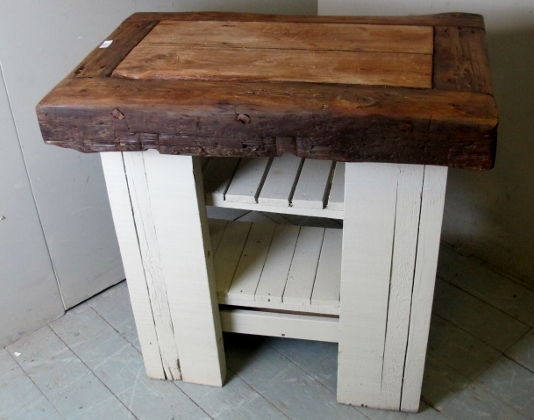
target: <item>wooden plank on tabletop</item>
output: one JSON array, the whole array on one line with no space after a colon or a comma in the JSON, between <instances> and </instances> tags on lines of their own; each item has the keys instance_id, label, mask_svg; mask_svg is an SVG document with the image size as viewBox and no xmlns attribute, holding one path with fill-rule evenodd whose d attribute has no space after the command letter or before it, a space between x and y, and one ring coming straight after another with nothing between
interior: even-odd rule
<instances>
[{"instance_id":1,"label":"wooden plank on tabletop","mask_svg":"<svg viewBox=\"0 0 534 420\"><path fill-rule=\"evenodd\" d=\"M125 58L132 50L157 24L158 20L139 21L138 22L126 20L111 34L107 37L105 41L92 51L76 68L71 74L71 77L106 77L111 75L113 71Z\"/></svg>"},{"instance_id":2,"label":"wooden plank on tabletop","mask_svg":"<svg viewBox=\"0 0 534 420\"><path fill-rule=\"evenodd\" d=\"M145 21L149 20L172 21L227 21L250 22L284 22L307 23L365 24L386 25L434 26L438 25L447 26L457 26L474 27L484 29L484 24L483 17L477 14L461 13L445 13L429 15L411 16L300 16L278 15L246 13L208 12L166 13L159 13L141 12L136 13L129 17L128 21Z\"/></svg>"},{"instance_id":3,"label":"wooden plank on tabletop","mask_svg":"<svg viewBox=\"0 0 534 420\"><path fill-rule=\"evenodd\" d=\"M434 42L435 47L433 84L435 89L478 92L493 95L493 91L484 29L453 26L437 26L435 30Z\"/></svg>"},{"instance_id":4,"label":"wooden plank on tabletop","mask_svg":"<svg viewBox=\"0 0 534 420\"><path fill-rule=\"evenodd\" d=\"M397 86L419 88L430 88L432 84L432 55L380 52L323 51L259 48L230 48L226 49L206 47L200 48L178 45L153 44L138 46L119 64L113 73L113 77L141 80L152 80L156 79L173 80L267 81L352 84L363 85Z\"/></svg>"},{"instance_id":5,"label":"wooden plank on tabletop","mask_svg":"<svg viewBox=\"0 0 534 420\"><path fill-rule=\"evenodd\" d=\"M142 41L138 47L165 45L196 47L215 47L223 49L234 48L310 50L376 52L427 54L433 54L433 31L431 26L384 25L366 24L320 23L277 22L172 21L163 20Z\"/></svg>"}]
</instances>

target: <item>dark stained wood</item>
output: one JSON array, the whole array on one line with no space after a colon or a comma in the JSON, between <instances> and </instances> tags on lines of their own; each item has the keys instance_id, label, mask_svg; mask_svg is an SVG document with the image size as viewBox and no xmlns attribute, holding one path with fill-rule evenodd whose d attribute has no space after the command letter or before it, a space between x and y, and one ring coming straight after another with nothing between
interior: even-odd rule
<instances>
[{"instance_id":1,"label":"dark stained wood","mask_svg":"<svg viewBox=\"0 0 534 420\"><path fill-rule=\"evenodd\" d=\"M484 94L396 88L381 89L360 86L295 83L240 83L147 81L107 78L94 79L67 79L42 100L38 108L38 117L45 142L84 151L133 150L158 149L161 153L212 156L276 156L288 151L302 157L348 161L390 162L443 165L473 169L487 169L493 166L497 119L493 97ZM239 114L251 119L246 125L238 119Z\"/></svg>"},{"instance_id":2,"label":"dark stained wood","mask_svg":"<svg viewBox=\"0 0 534 420\"><path fill-rule=\"evenodd\" d=\"M493 92L484 30L474 28L466 28L455 26L437 26L435 30L434 40L435 44L434 65L434 73L433 80L435 89L480 92L492 95Z\"/></svg>"},{"instance_id":3,"label":"dark stained wood","mask_svg":"<svg viewBox=\"0 0 534 420\"><path fill-rule=\"evenodd\" d=\"M211 20L216 21L264 22L332 23L371 24L425 26L451 26L472 27L484 29L484 24L483 17L477 14L457 13L447 13L430 15L414 16L402 16L398 17L392 16L383 17L379 16L301 16L256 14L238 13L216 12L194 12L192 13L136 13L129 18L130 21L162 20L207 21Z\"/></svg>"},{"instance_id":4,"label":"dark stained wood","mask_svg":"<svg viewBox=\"0 0 534 420\"><path fill-rule=\"evenodd\" d=\"M108 40L113 40L112 44L106 48L97 47L91 52L87 58L83 60L71 74L69 77L105 77L110 75L117 66L130 52L157 24L158 20L138 21L131 21L127 20L105 39Z\"/></svg>"},{"instance_id":5,"label":"dark stained wood","mask_svg":"<svg viewBox=\"0 0 534 420\"><path fill-rule=\"evenodd\" d=\"M162 153L210 156L278 156L287 151L301 157L347 161L389 162L440 165L472 169L490 169L494 163L498 119L490 81L482 18L478 15L452 14L412 17L306 17L218 13L144 13L131 16L108 38L114 40L113 47L95 50L74 72L43 99L37 107L40 128L47 143L87 152L118 151L157 149ZM111 77L114 71L147 35L163 19L162 27L172 26L172 21L233 22L289 22L352 25L433 26L433 57L432 86L412 88L379 85L341 84L327 78L311 83L304 77L283 81L213 81L155 80L152 73L146 81ZM144 64L151 71L150 63L143 64L140 60L140 75Z\"/></svg>"}]
</instances>

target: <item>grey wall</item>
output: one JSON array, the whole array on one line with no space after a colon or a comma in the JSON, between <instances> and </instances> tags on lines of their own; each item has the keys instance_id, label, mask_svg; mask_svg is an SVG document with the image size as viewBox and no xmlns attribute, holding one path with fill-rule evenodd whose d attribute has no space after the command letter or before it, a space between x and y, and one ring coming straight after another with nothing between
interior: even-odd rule
<instances>
[{"instance_id":1,"label":"grey wall","mask_svg":"<svg viewBox=\"0 0 534 420\"><path fill-rule=\"evenodd\" d=\"M456 11L483 14L485 18L495 95L500 115L496 166L493 170L485 172L450 170L449 177L442 238L464 252L481 258L500 268L517 276L534 285L534 74L534 0L522 0L501 1L495 0L395 0L319 0L318 6L319 14L356 15L391 15L426 14Z\"/></svg>"},{"instance_id":2,"label":"grey wall","mask_svg":"<svg viewBox=\"0 0 534 420\"><path fill-rule=\"evenodd\" d=\"M64 310L36 209L12 118L0 65L0 143L2 147L0 155L0 348L19 338L23 333L33 330L63 314Z\"/></svg>"}]
</instances>

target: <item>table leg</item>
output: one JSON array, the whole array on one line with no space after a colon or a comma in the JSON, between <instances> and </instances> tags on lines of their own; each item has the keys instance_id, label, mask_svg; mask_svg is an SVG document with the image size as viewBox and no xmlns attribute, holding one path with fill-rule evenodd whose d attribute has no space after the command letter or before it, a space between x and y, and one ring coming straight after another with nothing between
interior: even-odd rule
<instances>
[{"instance_id":1,"label":"table leg","mask_svg":"<svg viewBox=\"0 0 534 420\"><path fill-rule=\"evenodd\" d=\"M345 216L343 232L338 373L338 402L391 410L414 411L418 410L430 319L444 200L447 168L429 166L363 163L347 163L345 178Z\"/></svg>"},{"instance_id":2,"label":"table leg","mask_svg":"<svg viewBox=\"0 0 534 420\"><path fill-rule=\"evenodd\" d=\"M226 370L219 315L215 291L215 282L199 159L187 156L169 156L151 152L110 152L101 154L110 202L128 283L135 318L148 377L164 379L176 379L209 385L222 386Z\"/></svg>"}]
</instances>

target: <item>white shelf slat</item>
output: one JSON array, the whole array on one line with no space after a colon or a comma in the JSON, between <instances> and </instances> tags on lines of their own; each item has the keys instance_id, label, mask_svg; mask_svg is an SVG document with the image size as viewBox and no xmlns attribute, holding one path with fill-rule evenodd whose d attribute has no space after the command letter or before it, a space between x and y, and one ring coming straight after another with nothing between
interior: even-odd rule
<instances>
[{"instance_id":1,"label":"white shelf slat","mask_svg":"<svg viewBox=\"0 0 534 420\"><path fill-rule=\"evenodd\" d=\"M257 203L257 199L261 189L270 163L270 159L265 157L260 157L256 158L242 158L239 163L236 171L233 177L225 195L225 201L244 203Z\"/></svg>"},{"instance_id":2,"label":"white shelf slat","mask_svg":"<svg viewBox=\"0 0 534 420\"><path fill-rule=\"evenodd\" d=\"M272 303L276 302L281 303L286 283L287 277L291 264L300 229L298 226L277 225L268 255L255 296L255 301L259 302Z\"/></svg>"},{"instance_id":3,"label":"white shelf slat","mask_svg":"<svg viewBox=\"0 0 534 420\"><path fill-rule=\"evenodd\" d=\"M344 196L345 174L345 162L337 162L335 167L334 174L329 197L327 207L332 210L344 211Z\"/></svg>"},{"instance_id":4,"label":"white shelf slat","mask_svg":"<svg viewBox=\"0 0 534 420\"><path fill-rule=\"evenodd\" d=\"M320 303L335 306L339 306L340 296L339 292L340 288L341 268L342 238L343 233L341 229L335 229L329 228L325 230L324 239L318 266L311 302L313 304Z\"/></svg>"},{"instance_id":5,"label":"white shelf slat","mask_svg":"<svg viewBox=\"0 0 534 420\"><path fill-rule=\"evenodd\" d=\"M311 297L316 276L318 262L324 235L324 230L310 227L302 227L300 232L288 277L284 294L283 301L288 303L305 304L311 304Z\"/></svg>"},{"instance_id":6,"label":"white shelf slat","mask_svg":"<svg viewBox=\"0 0 534 420\"><path fill-rule=\"evenodd\" d=\"M298 175L303 159L287 153L282 156L274 159L266 179L258 201L261 205L271 206L286 207L290 205L291 195L294 190Z\"/></svg>"},{"instance_id":7,"label":"white shelf slat","mask_svg":"<svg viewBox=\"0 0 534 420\"><path fill-rule=\"evenodd\" d=\"M227 296L231 298L246 299L254 300L254 296L264 265L276 225L269 223L255 223L252 226L240 259L230 287Z\"/></svg>"},{"instance_id":8,"label":"white shelf slat","mask_svg":"<svg viewBox=\"0 0 534 420\"><path fill-rule=\"evenodd\" d=\"M322 209L326 207L325 201L331 177L331 173L333 165L333 161L310 159L306 159L303 166L292 200L292 205L297 208L307 208Z\"/></svg>"},{"instance_id":9,"label":"white shelf slat","mask_svg":"<svg viewBox=\"0 0 534 420\"><path fill-rule=\"evenodd\" d=\"M247 222L235 223L229 222L227 225L217 250L214 254L215 275L217 280L217 295L224 296L227 294L244 246L252 224Z\"/></svg>"}]
</instances>

